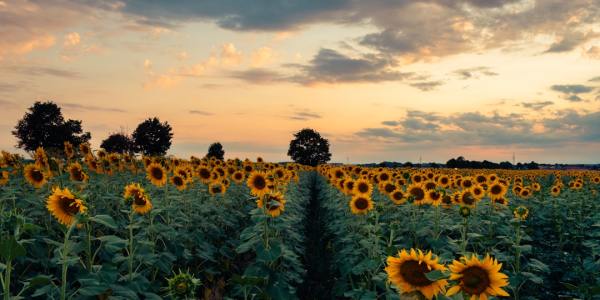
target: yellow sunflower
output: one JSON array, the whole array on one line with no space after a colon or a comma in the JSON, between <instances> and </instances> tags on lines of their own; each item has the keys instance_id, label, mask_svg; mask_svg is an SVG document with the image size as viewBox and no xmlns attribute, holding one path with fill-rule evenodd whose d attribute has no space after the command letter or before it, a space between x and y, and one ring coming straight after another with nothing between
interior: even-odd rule
<instances>
[{"instance_id":1,"label":"yellow sunflower","mask_svg":"<svg viewBox=\"0 0 600 300\"><path fill-rule=\"evenodd\" d=\"M0 186L6 185L8 183L9 179L9 172L7 171L2 171L0 174Z\"/></svg>"},{"instance_id":2,"label":"yellow sunflower","mask_svg":"<svg viewBox=\"0 0 600 300\"><path fill-rule=\"evenodd\" d=\"M265 208L267 214L268 214L272 217L276 217L280 215L285 209L285 205L286 201L283 195L279 192L271 192L264 195L257 200L257 206L261 208Z\"/></svg>"},{"instance_id":3,"label":"yellow sunflower","mask_svg":"<svg viewBox=\"0 0 600 300\"><path fill-rule=\"evenodd\" d=\"M464 191L460 193L459 200L460 204L471 208L475 207L476 203L480 200L476 198L470 190L464 190Z\"/></svg>"},{"instance_id":4,"label":"yellow sunflower","mask_svg":"<svg viewBox=\"0 0 600 300\"><path fill-rule=\"evenodd\" d=\"M397 187L393 182L388 180L389 181L381 181L379 184L379 189L383 194L388 195L389 195L397 189Z\"/></svg>"},{"instance_id":5,"label":"yellow sunflower","mask_svg":"<svg viewBox=\"0 0 600 300\"><path fill-rule=\"evenodd\" d=\"M359 195L371 195L373 188L372 184L367 180L362 178L355 180L355 182L353 188L353 193Z\"/></svg>"},{"instance_id":6,"label":"yellow sunflower","mask_svg":"<svg viewBox=\"0 0 600 300\"><path fill-rule=\"evenodd\" d=\"M398 205L400 205L406 202L407 200L407 194L404 192L403 192L401 188L397 188L396 190L389 195L390 200L395 204Z\"/></svg>"},{"instance_id":7,"label":"yellow sunflower","mask_svg":"<svg viewBox=\"0 0 600 300\"><path fill-rule=\"evenodd\" d=\"M432 189L426 191L426 198L430 201L433 206L439 206L441 203L442 197L442 193L439 192L439 191Z\"/></svg>"},{"instance_id":8,"label":"yellow sunflower","mask_svg":"<svg viewBox=\"0 0 600 300\"><path fill-rule=\"evenodd\" d=\"M245 179L245 174L241 171L235 171L231 176L232 180L239 184L240 183Z\"/></svg>"},{"instance_id":9,"label":"yellow sunflower","mask_svg":"<svg viewBox=\"0 0 600 300\"><path fill-rule=\"evenodd\" d=\"M91 154L91 149L89 144L87 143L83 143L79 145L79 149L83 156L87 156L87 155Z\"/></svg>"},{"instance_id":10,"label":"yellow sunflower","mask_svg":"<svg viewBox=\"0 0 600 300\"><path fill-rule=\"evenodd\" d=\"M154 162L149 165L146 170L147 172L147 177L151 182L154 185L160 187L165 185L167 181L167 175L166 171L162 165L158 163Z\"/></svg>"},{"instance_id":11,"label":"yellow sunflower","mask_svg":"<svg viewBox=\"0 0 600 300\"><path fill-rule=\"evenodd\" d=\"M60 223L66 226L70 226L75 220L75 216L79 213L85 213L87 209L82 199L77 199L71 192L68 188L62 189L56 187L52 189L52 193L47 199L47 209L58 221Z\"/></svg>"},{"instance_id":12,"label":"yellow sunflower","mask_svg":"<svg viewBox=\"0 0 600 300\"><path fill-rule=\"evenodd\" d=\"M513 213L516 219L525 220L528 216L529 215L529 211L526 207L521 205L515 208Z\"/></svg>"},{"instance_id":13,"label":"yellow sunflower","mask_svg":"<svg viewBox=\"0 0 600 300\"><path fill-rule=\"evenodd\" d=\"M64 148L65 156L70 159L71 158L74 156L74 151L73 146L69 141L65 141L64 144Z\"/></svg>"},{"instance_id":14,"label":"yellow sunflower","mask_svg":"<svg viewBox=\"0 0 600 300\"><path fill-rule=\"evenodd\" d=\"M414 183L407 187L407 192L413 199L415 205L423 205L428 203L427 195L425 190L422 184L421 184Z\"/></svg>"},{"instance_id":15,"label":"yellow sunflower","mask_svg":"<svg viewBox=\"0 0 600 300\"><path fill-rule=\"evenodd\" d=\"M133 183L126 186L123 196L126 202L131 201L132 209L137 213L142 215L148 213L152 208L152 204L147 194L143 188L137 183Z\"/></svg>"},{"instance_id":16,"label":"yellow sunflower","mask_svg":"<svg viewBox=\"0 0 600 300\"><path fill-rule=\"evenodd\" d=\"M507 297L510 295L501 288L508 285L508 276L500 272L502 264L488 255L481 261L475 254L469 259L465 257L461 257L460 261L456 260L448 267L452 273L449 280L456 280L458 284L449 289L446 295L451 296L461 291L471 296L470 300L487 300L489 296L500 296Z\"/></svg>"},{"instance_id":17,"label":"yellow sunflower","mask_svg":"<svg viewBox=\"0 0 600 300\"><path fill-rule=\"evenodd\" d=\"M437 183L440 187L444 188L447 188L450 184L450 178L446 175L442 175L437 179Z\"/></svg>"},{"instance_id":18,"label":"yellow sunflower","mask_svg":"<svg viewBox=\"0 0 600 300\"><path fill-rule=\"evenodd\" d=\"M27 181L36 188L39 188L45 184L47 180L47 177L45 172L41 167L36 164L29 164L25 166L24 171L24 175Z\"/></svg>"},{"instance_id":19,"label":"yellow sunflower","mask_svg":"<svg viewBox=\"0 0 600 300\"><path fill-rule=\"evenodd\" d=\"M426 274L434 270L445 271L446 267L438 262L439 258L434 256L431 251L424 253L420 250L410 249L410 253L406 249L402 249L397 256L387 256L387 265L385 269L389 281L391 282L404 293L408 293L418 291L427 299L431 299L440 293L444 293L447 284L447 280L443 279L432 281L427 278Z\"/></svg>"},{"instance_id":20,"label":"yellow sunflower","mask_svg":"<svg viewBox=\"0 0 600 300\"><path fill-rule=\"evenodd\" d=\"M503 197L507 192L507 187L501 183L497 181L494 181L488 188L487 192L489 195L491 199L497 199Z\"/></svg>"},{"instance_id":21,"label":"yellow sunflower","mask_svg":"<svg viewBox=\"0 0 600 300\"><path fill-rule=\"evenodd\" d=\"M368 211L372 210L374 206L371 198L367 196L363 195L356 195L350 200L349 205L353 214L364 214L368 213Z\"/></svg>"},{"instance_id":22,"label":"yellow sunflower","mask_svg":"<svg viewBox=\"0 0 600 300\"><path fill-rule=\"evenodd\" d=\"M260 197L266 194L269 190L269 181L265 173L260 171L253 171L250 175L247 181L247 186L251 189L251 193L256 196Z\"/></svg>"},{"instance_id":23,"label":"yellow sunflower","mask_svg":"<svg viewBox=\"0 0 600 300\"><path fill-rule=\"evenodd\" d=\"M209 193L214 196L215 195L220 194L224 194L226 191L226 187L220 182L214 182L209 185Z\"/></svg>"},{"instance_id":24,"label":"yellow sunflower","mask_svg":"<svg viewBox=\"0 0 600 300\"><path fill-rule=\"evenodd\" d=\"M560 187L555 185L551 187L551 195L555 197L559 195L560 195L561 189Z\"/></svg>"},{"instance_id":25,"label":"yellow sunflower","mask_svg":"<svg viewBox=\"0 0 600 300\"><path fill-rule=\"evenodd\" d=\"M180 176L182 175L177 174L177 175L172 176L170 180L173 185L180 191L181 191L185 190L187 186L187 182L184 177Z\"/></svg>"},{"instance_id":26,"label":"yellow sunflower","mask_svg":"<svg viewBox=\"0 0 600 300\"><path fill-rule=\"evenodd\" d=\"M73 163L71 163L68 167L69 175L70 173L70 178L72 181L83 182L87 181L89 177L88 176L83 170L81 165L77 162Z\"/></svg>"}]
</instances>

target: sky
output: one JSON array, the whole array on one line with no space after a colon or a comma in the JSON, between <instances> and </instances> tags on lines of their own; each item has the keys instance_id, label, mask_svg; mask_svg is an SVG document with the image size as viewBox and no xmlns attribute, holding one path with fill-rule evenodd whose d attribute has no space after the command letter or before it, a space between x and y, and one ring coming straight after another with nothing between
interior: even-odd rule
<instances>
[{"instance_id":1,"label":"sky","mask_svg":"<svg viewBox=\"0 0 600 300\"><path fill-rule=\"evenodd\" d=\"M333 162L429 161L442 162L461 155L471 160L512 161L513 152L517 161L576 163L600 163L600 0L397 0L284 0L227 0L213 1L171 0L77 1L55 0L0 0L0 149L17 152L11 131L33 102L52 100L61 106L65 118L82 120L84 129L91 132L94 148L113 132L132 132L142 120L155 116L173 126L174 138L169 153L183 157L204 155L211 142L222 142L228 158L263 157L270 161L289 161L286 152L294 133L303 128L314 128L330 141Z\"/></svg>"}]
</instances>

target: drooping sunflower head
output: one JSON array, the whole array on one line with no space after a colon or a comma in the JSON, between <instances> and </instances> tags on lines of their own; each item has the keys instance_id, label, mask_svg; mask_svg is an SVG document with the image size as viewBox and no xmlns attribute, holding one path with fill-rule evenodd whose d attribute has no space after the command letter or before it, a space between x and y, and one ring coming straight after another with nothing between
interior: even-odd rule
<instances>
[{"instance_id":1,"label":"drooping sunflower head","mask_svg":"<svg viewBox=\"0 0 600 300\"><path fill-rule=\"evenodd\" d=\"M76 215L85 213L87 209L83 201L74 196L68 188L61 189L57 187L54 187L52 193L47 199L47 210L62 224L69 227L75 220Z\"/></svg>"},{"instance_id":2,"label":"drooping sunflower head","mask_svg":"<svg viewBox=\"0 0 600 300\"><path fill-rule=\"evenodd\" d=\"M456 281L458 284L449 289L446 295L451 296L461 291L471 296L471 299L488 299L489 296L502 296L506 297L510 295L505 291L502 288L508 285L508 276L500 272L502 265L488 255L481 261L475 254L471 258L463 257L459 260L454 260L449 268L452 273L450 277L450 281Z\"/></svg>"},{"instance_id":3,"label":"drooping sunflower head","mask_svg":"<svg viewBox=\"0 0 600 300\"><path fill-rule=\"evenodd\" d=\"M87 156L87 155L91 154L91 149L89 143L82 143L79 145L79 149L83 156Z\"/></svg>"},{"instance_id":4,"label":"drooping sunflower head","mask_svg":"<svg viewBox=\"0 0 600 300\"><path fill-rule=\"evenodd\" d=\"M403 248L396 256L387 256L387 265L385 269L389 281L392 283L404 293L419 292L427 299L431 299L437 295L445 292L445 288L448 283L446 279L441 279L433 281L427 278L426 274L436 270L445 271L446 267L438 262L439 259L430 252L424 253L420 250L410 249L410 252Z\"/></svg>"},{"instance_id":5,"label":"drooping sunflower head","mask_svg":"<svg viewBox=\"0 0 600 300\"><path fill-rule=\"evenodd\" d=\"M355 180L353 191L354 194L365 195L371 195L373 188L372 184L367 180L362 178Z\"/></svg>"},{"instance_id":6,"label":"drooping sunflower head","mask_svg":"<svg viewBox=\"0 0 600 300\"><path fill-rule=\"evenodd\" d=\"M372 199L370 197L363 195L356 195L350 200L349 205L353 214L362 215L367 214L374 207Z\"/></svg>"},{"instance_id":7,"label":"drooping sunflower head","mask_svg":"<svg viewBox=\"0 0 600 300\"><path fill-rule=\"evenodd\" d=\"M515 217L516 218L523 221L524 220L528 217L529 213L529 211L527 207L521 205L521 206L516 207L513 212L513 213Z\"/></svg>"},{"instance_id":8,"label":"drooping sunflower head","mask_svg":"<svg viewBox=\"0 0 600 300\"><path fill-rule=\"evenodd\" d=\"M48 168L49 164L48 158L44 148L40 147L38 147L35 152L34 155L35 164L39 167L44 168Z\"/></svg>"},{"instance_id":9,"label":"drooping sunflower head","mask_svg":"<svg viewBox=\"0 0 600 300\"><path fill-rule=\"evenodd\" d=\"M39 166L36 164L29 164L25 166L24 171L24 175L27 181L36 188L39 188L44 185L47 181L47 176L43 168Z\"/></svg>"},{"instance_id":10,"label":"drooping sunflower head","mask_svg":"<svg viewBox=\"0 0 600 300\"><path fill-rule=\"evenodd\" d=\"M131 183L126 186L124 190L123 196L126 202L133 201L134 201L138 198L142 198L145 194L145 190L143 189L139 183Z\"/></svg>"},{"instance_id":11,"label":"drooping sunflower head","mask_svg":"<svg viewBox=\"0 0 600 300\"><path fill-rule=\"evenodd\" d=\"M74 156L74 152L73 145L68 141L64 141L64 148L65 156L68 158L72 158Z\"/></svg>"},{"instance_id":12,"label":"drooping sunflower head","mask_svg":"<svg viewBox=\"0 0 600 300\"><path fill-rule=\"evenodd\" d=\"M261 208L265 207L264 208L266 213L272 217L276 217L280 215L285 209L285 205L286 201L283 195L279 192L270 192L260 197L257 201L257 206Z\"/></svg>"},{"instance_id":13,"label":"drooping sunflower head","mask_svg":"<svg viewBox=\"0 0 600 300\"><path fill-rule=\"evenodd\" d=\"M72 181L83 182L87 181L89 177L88 176L83 170L81 165L77 162L73 163L71 163L68 168L69 174L70 174L70 178Z\"/></svg>"},{"instance_id":14,"label":"drooping sunflower head","mask_svg":"<svg viewBox=\"0 0 600 300\"><path fill-rule=\"evenodd\" d=\"M269 190L269 180L264 172L254 171L250 175L247 181L247 185L251 190L252 194L259 197L266 194Z\"/></svg>"},{"instance_id":15,"label":"drooping sunflower head","mask_svg":"<svg viewBox=\"0 0 600 300\"><path fill-rule=\"evenodd\" d=\"M153 162L146 168L147 177L151 182L152 184L156 186L161 187L165 185L167 181L167 173L164 167L159 163Z\"/></svg>"},{"instance_id":16,"label":"drooping sunflower head","mask_svg":"<svg viewBox=\"0 0 600 300\"><path fill-rule=\"evenodd\" d=\"M182 178L182 176L178 174L171 177L171 183L180 191L181 191L185 190L187 186L187 182L183 176Z\"/></svg>"}]
</instances>

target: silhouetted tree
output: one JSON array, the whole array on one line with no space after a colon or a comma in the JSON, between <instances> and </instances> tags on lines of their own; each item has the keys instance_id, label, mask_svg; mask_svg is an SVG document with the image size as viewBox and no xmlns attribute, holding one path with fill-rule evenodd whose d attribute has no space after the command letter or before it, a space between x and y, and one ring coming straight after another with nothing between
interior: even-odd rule
<instances>
[{"instance_id":1,"label":"silhouetted tree","mask_svg":"<svg viewBox=\"0 0 600 300\"><path fill-rule=\"evenodd\" d=\"M219 160L223 160L225 152L224 153L223 146L218 142L211 144L208 149L208 152L206 156L208 158L214 157Z\"/></svg>"},{"instance_id":2,"label":"silhouetted tree","mask_svg":"<svg viewBox=\"0 0 600 300\"><path fill-rule=\"evenodd\" d=\"M316 166L316 165L325 163L329 161L331 157L331 153L329 151L329 144L328 140L324 139L319 133L314 130L306 128L301 130L294 135L295 137L290 143L288 154L295 162L305 165Z\"/></svg>"},{"instance_id":3,"label":"silhouetted tree","mask_svg":"<svg viewBox=\"0 0 600 300\"><path fill-rule=\"evenodd\" d=\"M161 123L158 118L154 117L155 118L150 118L139 124L133 133L132 136L134 143L134 148L135 152L140 152L146 155L164 155L171 146L171 140L173 135L171 126L167 122Z\"/></svg>"},{"instance_id":4,"label":"silhouetted tree","mask_svg":"<svg viewBox=\"0 0 600 300\"><path fill-rule=\"evenodd\" d=\"M109 152L126 153L133 152L134 148L134 144L132 138L127 135L128 134L122 133L113 133L108 137L104 140L103 140L101 144L101 148L102 148Z\"/></svg>"},{"instance_id":5,"label":"silhouetted tree","mask_svg":"<svg viewBox=\"0 0 600 300\"><path fill-rule=\"evenodd\" d=\"M43 147L48 150L53 151L60 151L63 147L66 140L76 147L80 144L89 141L91 134L82 130L82 124L80 120L73 120L69 119L65 121L59 106L52 101L42 102L37 101L28 109L23 118L19 120L12 133L18 140L17 147L21 148L27 151L34 151L39 147Z\"/></svg>"}]
</instances>

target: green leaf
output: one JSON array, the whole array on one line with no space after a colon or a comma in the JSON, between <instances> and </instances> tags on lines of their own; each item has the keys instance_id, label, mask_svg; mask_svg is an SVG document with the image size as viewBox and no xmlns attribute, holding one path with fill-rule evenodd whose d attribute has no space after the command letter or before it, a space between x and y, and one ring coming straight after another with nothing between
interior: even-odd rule
<instances>
[{"instance_id":1,"label":"green leaf","mask_svg":"<svg viewBox=\"0 0 600 300\"><path fill-rule=\"evenodd\" d=\"M431 281L436 281L447 277L447 275L443 272L440 270L435 270L425 274L426 277Z\"/></svg>"},{"instance_id":2,"label":"green leaf","mask_svg":"<svg viewBox=\"0 0 600 300\"><path fill-rule=\"evenodd\" d=\"M271 244L269 249L265 249L263 244L259 244L256 251L258 260L262 260L268 262L272 262L276 260L280 257L282 253L281 244L277 243Z\"/></svg>"},{"instance_id":3,"label":"green leaf","mask_svg":"<svg viewBox=\"0 0 600 300\"><path fill-rule=\"evenodd\" d=\"M108 215L97 215L93 217L90 217L90 220L96 223L101 224L114 230L116 230L118 227L115 220L112 217Z\"/></svg>"},{"instance_id":4,"label":"green leaf","mask_svg":"<svg viewBox=\"0 0 600 300\"><path fill-rule=\"evenodd\" d=\"M580 289L576 286L572 284L564 282L562 282L560 283L568 289L571 290L577 290Z\"/></svg>"},{"instance_id":5,"label":"green leaf","mask_svg":"<svg viewBox=\"0 0 600 300\"><path fill-rule=\"evenodd\" d=\"M81 288L78 290L79 294L80 294L84 296L94 296L99 295L103 293L108 290L108 286L98 285L96 286L88 286Z\"/></svg>"},{"instance_id":6,"label":"green leaf","mask_svg":"<svg viewBox=\"0 0 600 300\"><path fill-rule=\"evenodd\" d=\"M18 243L14 236L10 236L8 239L4 239L0 240L0 256L6 261L11 261L18 257L26 255L26 250L22 245Z\"/></svg>"}]
</instances>

